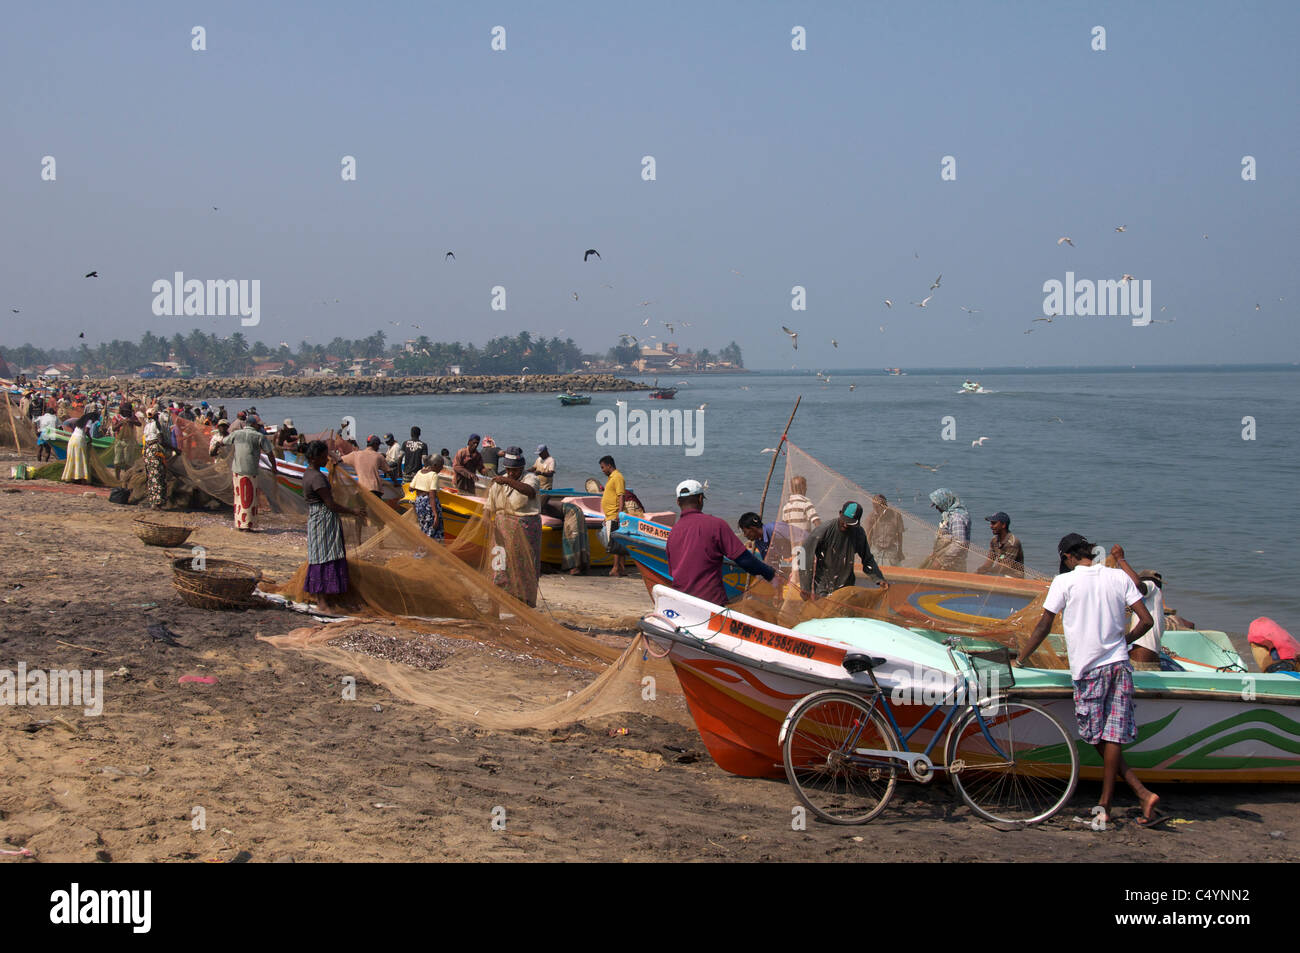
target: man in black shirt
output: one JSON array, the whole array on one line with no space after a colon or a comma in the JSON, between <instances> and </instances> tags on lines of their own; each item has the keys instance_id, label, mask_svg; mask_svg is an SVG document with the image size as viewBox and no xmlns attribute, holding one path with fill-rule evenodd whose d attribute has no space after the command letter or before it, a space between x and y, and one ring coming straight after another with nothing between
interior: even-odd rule
<instances>
[{"instance_id":1,"label":"man in black shirt","mask_svg":"<svg viewBox=\"0 0 1300 953\"><path fill-rule=\"evenodd\" d=\"M854 555L858 556L867 575L876 580L880 588L888 587L869 547L867 535L860 524L864 508L857 502L848 502L843 505L837 520L823 524L804 540L800 578L800 587L806 598L810 592L817 597L825 596L837 589L855 584Z\"/></svg>"},{"instance_id":2,"label":"man in black shirt","mask_svg":"<svg viewBox=\"0 0 1300 953\"><path fill-rule=\"evenodd\" d=\"M424 459L430 453L428 445L420 440L421 430L418 426L413 426L410 431L411 438L403 443L402 450L402 465L401 470L403 478L409 482L423 467Z\"/></svg>"}]
</instances>

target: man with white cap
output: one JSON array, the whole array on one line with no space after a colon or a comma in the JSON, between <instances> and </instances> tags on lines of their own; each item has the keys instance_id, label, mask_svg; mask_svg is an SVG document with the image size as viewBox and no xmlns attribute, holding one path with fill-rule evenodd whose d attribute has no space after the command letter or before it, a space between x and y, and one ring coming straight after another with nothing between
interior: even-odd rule
<instances>
[{"instance_id":1,"label":"man with white cap","mask_svg":"<svg viewBox=\"0 0 1300 953\"><path fill-rule=\"evenodd\" d=\"M886 589L888 585L871 552L866 533L861 526L863 507L859 503L851 501L843 505L836 520L822 525L803 543L802 564L800 575L800 587L806 599L810 593L819 598L843 587L855 585L854 560L855 555L861 559L864 572L877 581L879 588Z\"/></svg>"},{"instance_id":2,"label":"man with white cap","mask_svg":"<svg viewBox=\"0 0 1300 953\"><path fill-rule=\"evenodd\" d=\"M704 491L699 481L687 479L678 485L676 495L681 513L667 540L667 553L673 588L711 603L721 606L727 600L722 578L724 559L730 559L751 574L761 575L770 582L775 576L775 570L751 553L725 520L703 513Z\"/></svg>"}]
</instances>

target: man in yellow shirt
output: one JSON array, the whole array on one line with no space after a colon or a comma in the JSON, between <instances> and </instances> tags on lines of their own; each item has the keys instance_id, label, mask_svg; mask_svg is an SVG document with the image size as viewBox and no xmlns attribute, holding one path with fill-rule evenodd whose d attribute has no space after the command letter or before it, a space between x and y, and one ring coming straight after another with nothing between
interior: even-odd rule
<instances>
[{"instance_id":1,"label":"man in yellow shirt","mask_svg":"<svg viewBox=\"0 0 1300 953\"><path fill-rule=\"evenodd\" d=\"M612 533L617 530L619 513L623 511L625 504L626 485L624 477L616 468L613 456L607 455L600 459L599 465L607 480L602 496L602 512L605 522L602 538L607 550L614 557L614 564L610 576L625 576L624 549L617 541L612 539Z\"/></svg>"}]
</instances>

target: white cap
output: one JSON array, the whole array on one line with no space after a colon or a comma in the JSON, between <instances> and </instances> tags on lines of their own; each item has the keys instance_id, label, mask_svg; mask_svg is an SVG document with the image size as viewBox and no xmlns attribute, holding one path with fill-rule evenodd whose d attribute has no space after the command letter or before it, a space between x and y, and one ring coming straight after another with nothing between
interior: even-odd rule
<instances>
[{"instance_id":1,"label":"white cap","mask_svg":"<svg viewBox=\"0 0 1300 953\"><path fill-rule=\"evenodd\" d=\"M698 495L703 495L704 491L702 484L699 481L687 479L679 483L676 489L676 498L681 499L687 497Z\"/></svg>"}]
</instances>

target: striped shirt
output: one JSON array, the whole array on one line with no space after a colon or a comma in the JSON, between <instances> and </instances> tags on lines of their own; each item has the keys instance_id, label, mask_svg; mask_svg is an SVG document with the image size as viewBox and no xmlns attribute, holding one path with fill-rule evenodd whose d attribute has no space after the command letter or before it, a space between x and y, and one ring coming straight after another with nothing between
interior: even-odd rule
<instances>
[{"instance_id":1,"label":"striped shirt","mask_svg":"<svg viewBox=\"0 0 1300 953\"><path fill-rule=\"evenodd\" d=\"M792 526L806 531L810 531L818 526L821 521L814 504L809 498L801 494L790 494L781 512L781 520Z\"/></svg>"}]
</instances>

